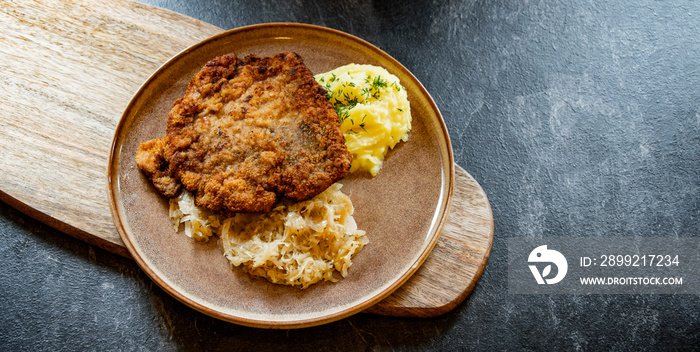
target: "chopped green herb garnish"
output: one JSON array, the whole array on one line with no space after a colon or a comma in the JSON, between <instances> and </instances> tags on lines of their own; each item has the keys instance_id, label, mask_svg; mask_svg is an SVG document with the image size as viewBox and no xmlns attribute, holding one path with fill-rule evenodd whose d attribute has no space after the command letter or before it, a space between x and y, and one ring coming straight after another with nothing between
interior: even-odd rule
<instances>
[{"instance_id":1,"label":"chopped green herb garnish","mask_svg":"<svg viewBox=\"0 0 700 352\"><path fill-rule=\"evenodd\" d=\"M356 104L348 105L334 104L334 109L335 109L341 123L342 124L346 119L350 118L349 110L350 110L355 107ZM352 118L350 121L352 122Z\"/></svg>"},{"instance_id":2,"label":"chopped green herb garnish","mask_svg":"<svg viewBox=\"0 0 700 352\"><path fill-rule=\"evenodd\" d=\"M365 128L365 121L366 115L363 115L362 120L362 121L359 126L366 132L368 131Z\"/></svg>"},{"instance_id":3,"label":"chopped green herb garnish","mask_svg":"<svg viewBox=\"0 0 700 352\"><path fill-rule=\"evenodd\" d=\"M372 86L375 90L379 90L381 88L385 88L388 86L388 82L386 80L379 76L377 76L372 82L371 84Z\"/></svg>"},{"instance_id":4,"label":"chopped green herb garnish","mask_svg":"<svg viewBox=\"0 0 700 352\"><path fill-rule=\"evenodd\" d=\"M363 115L362 120L362 121L359 125L359 126L364 132L368 132L367 131L365 128L365 121L366 115ZM349 132L347 133L357 134L361 132L362 131L355 131L354 128L352 128L346 132ZM351 118L351 122L354 126L354 122Z\"/></svg>"},{"instance_id":5,"label":"chopped green herb garnish","mask_svg":"<svg viewBox=\"0 0 700 352\"><path fill-rule=\"evenodd\" d=\"M358 99L356 96L352 96L352 97L347 93L343 93L343 97L347 105L352 105L353 107L358 104Z\"/></svg>"}]
</instances>

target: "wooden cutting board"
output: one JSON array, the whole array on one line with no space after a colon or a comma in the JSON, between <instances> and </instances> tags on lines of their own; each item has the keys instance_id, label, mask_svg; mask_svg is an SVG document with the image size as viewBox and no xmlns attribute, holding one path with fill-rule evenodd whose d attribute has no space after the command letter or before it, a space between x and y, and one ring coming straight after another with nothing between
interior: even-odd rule
<instances>
[{"instance_id":1,"label":"wooden cutting board","mask_svg":"<svg viewBox=\"0 0 700 352\"><path fill-rule=\"evenodd\" d=\"M0 199L48 225L95 245L125 256L129 256L111 218L107 196L106 171L110 148L115 129L125 107L143 82L163 63L180 51L223 30L217 27L164 9L125 0L110 1L105 4L97 0L55 1L0 1L0 146ZM386 299L365 312L396 316L430 317L442 314L454 308L466 298L478 280L488 259L493 240L493 218L487 197L477 182L463 169L456 165L454 197L449 216L438 243L427 260L411 279Z\"/></svg>"}]
</instances>

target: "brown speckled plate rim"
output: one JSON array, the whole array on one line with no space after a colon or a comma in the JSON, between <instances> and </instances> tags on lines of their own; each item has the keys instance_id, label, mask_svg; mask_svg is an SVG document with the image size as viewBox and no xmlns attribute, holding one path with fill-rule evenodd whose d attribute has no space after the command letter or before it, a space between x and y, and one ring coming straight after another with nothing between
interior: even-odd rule
<instances>
[{"instance_id":1,"label":"brown speckled plate rim","mask_svg":"<svg viewBox=\"0 0 700 352\"><path fill-rule=\"evenodd\" d=\"M129 253L145 273L157 284L169 294L181 302L200 312L225 321L251 327L280 329L285 328L301 328L319 325L339 320L357 313L381 301L407 281L419 268L433 249L444 226L452 202L455 174L453 153L448 132L441 114L433 99L413 74L395 59L380 49L364 40L344 32L320 26L297 23L267 23L241 27L229 30L204 40L182 51L166 62L147 79L135 94L127 106L116 128L110 152L107 173L108 195L111 213L117 229ZM283 29L292 29L309 30L339 37L369 49L390 62L412 80L437 117L441 131L435 131L444 139L445 149L449 162L443 166L443 176L447 184L443 186L444 197L441 209L435 213L439 216L434 232L430 234L431 237L417 259L401 277L381 292L363 302L328 315L293 321L281 321L260 320L231 315L203 305L190 299L168 284L149 267L136 249L122 223L117 201L119 190L117 171L121 145L120 136L125 126L129 112L141 97L145 90L160 73L184 56L211 41L232 35L263 29L267 30L276 27Z\"/></svg>"}]
</instances>

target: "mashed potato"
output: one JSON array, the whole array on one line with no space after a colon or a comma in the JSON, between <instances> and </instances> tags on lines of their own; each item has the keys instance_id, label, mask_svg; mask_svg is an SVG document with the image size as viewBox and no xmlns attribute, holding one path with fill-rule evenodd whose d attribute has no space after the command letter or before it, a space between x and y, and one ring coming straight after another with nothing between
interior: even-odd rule
<instances>
[{"instance_id":1,"label":"mashed potato","mask_svg":"<svg viewBox=\"0 0 700 352\"><path fill-rule=\"evenodd\" d=\"M348 150L354 155L350 172L363 169L375 176L381 168L385 154L399 142L408 140L408 133L411 128L411 113L406 91L399 83L399 79L383 68L370 65L349 64L315 76L316 80L327 90L329 99L337 111Z\"/></svg>"},{"instance_id":2,"label":"mashed potato","mask_svg":"<svg viewBox=\"0 0 700 352\"><path fill-rule=\"evenodd\" d=\"M181 223L185 223L185 232L189 237L199 240L207 240L213 235L220 236L220 245L225 256L234 267L240 267L245 271L255 276L263 277L273 283L305 287L323 280L334 282L338 280L337 275L345 277L352 263L352 259L368 242L365 232L358 229L352 216L354 209L349 197L340 191L342 184L336 183L312 199L296 203L283 203L274 208L271 213L259 214L248 214L240 213L224 220L195 206L193 196L184 190L179 197L170 200L170 214L178 231Z\"/></svg>"}]
</instances>

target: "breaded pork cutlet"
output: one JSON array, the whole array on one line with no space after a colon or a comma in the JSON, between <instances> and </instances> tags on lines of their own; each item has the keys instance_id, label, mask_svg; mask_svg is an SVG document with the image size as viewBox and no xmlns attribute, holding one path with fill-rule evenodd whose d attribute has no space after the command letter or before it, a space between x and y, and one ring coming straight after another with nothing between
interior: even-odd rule
<instances>
[{"instance_id":1,"label":"breaded pork cutlet","mask_svg":"<svg viewBox=\"0 0 700 352\"><path fill-rule=\"evenodd\" d=\"M315 80L312 74L296 53L282 53L271 57L248 56L242 61L232 54L218 57L208 62L191 80L184 96L175 102L168 116L166 137L140 144L136 157L138 165L164 195L172 197L179 181L188 191L194 192L196 204L218 213L229 214L237 212L269 212L282 195L297 201L308 200L348 174L352 158L345 145L337 114L325 96L326 92Z\"/></svg>"}]
</instances>

